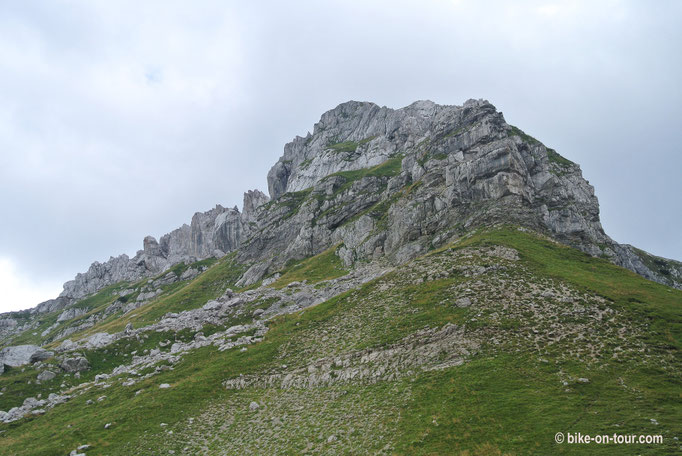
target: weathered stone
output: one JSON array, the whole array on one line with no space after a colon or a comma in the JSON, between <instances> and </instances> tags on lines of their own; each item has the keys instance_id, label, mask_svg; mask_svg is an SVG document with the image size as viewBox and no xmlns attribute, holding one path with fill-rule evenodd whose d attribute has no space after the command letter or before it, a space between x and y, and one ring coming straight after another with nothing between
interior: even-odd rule
<instances>
[{"instance_id":1,"label":"weathered stone","mask_svg":"<svg viewBox=\"0 0 682 456\"><path fill-rule=\"evenodd\" d=\"M220 308L222 305L222 303L218 301L214 300L210 300L212 301L208 301L202 308L205 310L212 310Z\"/></svg>"},{"instance_id":2,"label":"weathered stone","mask_svg":"<svg viewBox=\"0 0 682 456\"><path fill-rule=\"evenodd\" d=\"M88 370L90 367L89 363L85 357L79 356L78 357L66 358L60 363L59 367L66 372L71 373L83 371Z\"/></svg>"},{"instance_id":3,"label":"weathered stone","mask_svg":"<svg viewBox=\"0 0 682 456\"><path fill-rule=\"evenodd\" d=\"M471 299L467 297L463 297L456 300L455 305L458 307L469 307L472 303Z\"/></svg>"},{"instance_id":4,"label":"weathered stone","mask_svg":"<svg viewBox=\"0 0 682 456\"><path fill-rule=\"evenodd\" d=\"M57 320L58 323L70 320L87 313L88 309L86 308L77 308L73 307L63 311L60 315Z\"/></svg>"},{"instance_id":5,"label":"weathered stone","mask_svg":"<svg viewBox=\"0 0 682 456\"><path fill-rule=\"evenodd\" d=\"M101 332L93 335L88 338L86 342L86 347L91 348L99 348L103 347L107 345L113 341L114 338L115 337L107 333Z\"/></svg>"},{"instance_id":6,"label":"weathered stone","mask_svg":"<svg viewBox=\"0 0 682 456\"><path fill-rule=\"evenodd\" d=\"M199 274L199 270L193 267L189 268L183 272L180 278L182 280L187 280L195 277Z\"/></svg>"},{"instance_id":7,"label":"weathered stone","mask_svg":"<svg viewBox=\"0 0 682 456\"><path fill-rule=\"evenodd\" d=\"M53 353L34 345L20 345L18 346L4 347L0 352L0 364L8 365L12 367L17 367L47 359L53 355Z\"/></svg>"},{"instance_id":8,"label":"weathered stone","mask_svg":"<svg viewBox=\"0 0 682 456\"><path fill-rule=\"evenodd\" d=\"M38 381L43 382L48 381L53 379L57 376L54 372L47 370L46 370L37 375L37 379Z\"/></svg>"},{"instance_id":9,"label":"weathered stone","mask_svg":"<svg viewBox=\"0 0 682 456\"><path fill-rule=\"evenodd\" d=\"M422 100L400 109L391 109L371 103L350 101L323 114L311 133L285 144L283 155L268 173L268 187L272 200L257 190L245 192L243 210L219 206L193 215L191 222L161 237L158 242L150 235L143 240L143 247L132 259L125 255L92 264L88 270L67 283L59 298L39 304L31 314L61 311L59 324L67 323L63 329L49 327L43 335L54 341L95 325L103 315L93 315L84 322L68 326L68 322L79 315L74 303L110 284L165 274L143 289L122 290L121 297L140 291L138 302L116 303L105 312L131 311L159 294L161 286L181 279L168 269L173 265L236 252L230 260L247 269L237 282L238 287L251 285L282 270L290 260L301 260L339 244L335 253L348 269L366 261L386 260L388 264L397 265L440 246L477 227L509 222L536 231L591 254L602 256L645 277L682 289L682 263L648 255L630 246L617 244L604 233L599 220L599 205L592 186L583 177L579 167L507 123L493 105L484 100L469 100L461 106L444 106ZM0 317L0 336L19 330L15 318ZM220 297L221 308L212 307L204 311L231 312L230 297ZM202 271L189 266L184 281ZM299 304L306 305L307 299L301 295Z\"/></svg>"},{"instance_id":10,"label":"weathered stone","mask_svg":"<svg viewBox=\"0 0 682 456\"><path fill-rule=\"evenodd\" d=\"M67 339L62 342L57 350L61 352L66 351L72 350L76 348L77 348L77 344L70 340L71 339Z\"/></svg>"}]
</instances>

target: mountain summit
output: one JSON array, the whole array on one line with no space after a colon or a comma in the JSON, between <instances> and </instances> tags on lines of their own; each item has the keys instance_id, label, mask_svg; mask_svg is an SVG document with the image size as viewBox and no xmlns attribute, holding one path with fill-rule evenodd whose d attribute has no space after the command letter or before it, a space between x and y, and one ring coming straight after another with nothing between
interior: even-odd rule
<instances>
[{"instance_id":1,"label":"mountain summit","mask_svg":"<svg viewBox=\"0 0 682 456\"><path fill-rule=\"evenodd\" d=\"M269 198L257 189L244 194L243 212L220 207L193 216L191 223L163 236L159 243L150 235L143 240L144 249L131 259L124 254L103 264L94 263L88 271L65 285L59 301L46 303L40 308L54 310L121 280L134 280L157 273L184 261L195 261L236 251L243 264L253 264L239 283L250 285L289 261L316 254L342 241L341 255L347 267L357 261L384 256L399 264L438 246L475 227L499 223L514 223L539 231L594 256L602 256L649 279L678 288L682 288L682 265L612 241L604 232L599 221L599 205L592 186L582 177L580 167L519 129L506 123L502 114L485 100L469 100L461 106L445 106L422 100L396 110L365 102L348 101L323 114L310 135L296 138L285 146L283 155L268 173Z\"/></svg>"},{"instance_id":2,"label":"mountain summit","mask_svg":"<svg viewBox=\"0 0 682 456\"><path fill-rule=\"evenodd\" d=\"M644 389L649 382L678 382L682 292L682 264L613 241L600 225L598 200L579 166L512 125L486 100L470 100L457 107L419 101L397 110L366 102L348 101L323 114L311 133L285 145L283 155L268 173L269 197L259 190L245 192L242 210L219 206L193 215L191 222L157 239L148 235L134 258L122 255L92 266L65 285L61 295L30 310L0 314L0 424L0 441L7 436L10 454L50 454L86 450L91 454L139 454L157 448L184 454L222 454L226 451L256 454L297 453L451 454L454 449L492 455L501 451L528 452L518 441L552 452L554 432L565 430L586 407L633 433L645 428L625 417L660 413L670 436L680 430L668 401L678 393L667 387L656 393ZM550 429L541 405L561 395ZM612 394L626 416L597 403L602 394ZM517 410L530 424L515 430L516 420L497 408ZM49 443L50 429L68 429L56 443ZM591 415L584 423L606 427Z\"/></svg>"}]
</instances>

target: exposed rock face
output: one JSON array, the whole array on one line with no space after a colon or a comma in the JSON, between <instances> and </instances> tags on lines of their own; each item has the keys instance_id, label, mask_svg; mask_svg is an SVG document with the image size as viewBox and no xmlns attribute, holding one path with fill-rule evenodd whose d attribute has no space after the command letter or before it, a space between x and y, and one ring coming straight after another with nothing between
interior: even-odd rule
<instances>
[{"instance_id":1,"label":"exposed rock face","mask_svg":"<svg viewBox=\"0 0 682 456\"><path fill-rule=\"evenodd\" d=\"M38 382L43 382L48 381L53 379L57 376L54 372L47 370L45 370L40 373L37 377Z\"/></svg>"},{"instance_id":2,"label":"exposed rock face","mask_svg":"<svg viewBox=\"0 0 682 456\"><path fill-rule=\"evenodd\" d=\"M10 318L3 318L5 319L0 319L0 330L7 329L12 329L16 327L18 323L16 319Z\"/></svg>"},{"instance_id":3,"label":"exposed rock face","mask_svg":"<svg viewBox=\"0 0 682 456\"><path fill-rule=\"evenodd\" d=\"M224 252L229 252L234 250L239 247L242 237L242 229L241 216L238 210L235 208L221 213L215 220L213 226L214 227L210 244L207 244L207 248L219 249Z\"/></svg>"},{"instance_id":4,"label":"exposed rock face","mask_svg":"<svg viewBox=\"0 0 682 456\"><path fill-rule=\"evenodd\" d=\"M337 243L344 243L339 253L346 264L384 254L398 263L404 262L470 228L498 223L515 223L543 232L593 255L602 255L648 278L679 287L682 264L669 261L662 271L655 271L639 253L616 243L605 234L599 221L599 205L592 186L582 177L580 167L506 122L493 105L483 100L469 100L462 106L442 106L423 100L396 111L370 103L347 102L326 113L305 138L297 137L284 147L284 154L268 173L268 186L273 200L260 215L239 256L246 261L262 261L248 270L241 284L252 283L290 259L315 254ZM270 256L261 252L282 252L269 264L262 262Z\"/></svg>"},{"instance_id":5,"label":"exposed rock face","mask_svg":"<svg viewBox=\"0 0 682 456\"><path fill-rule=\"evenodd\" d=\"M51 312L62 309L68 305L73 302L71 298L61 296L60 297L46 301L40 304L31 310L32 313L46 313Z\"/></svg>"},{"instance_id":6,"label":"exposed rock face","mask_svg":"<svg viewBox=\"0 0 682 456\"><path fill-rule=\"evenodd\" d=\"M210 256L215 248L214 245L214 235L217 217L229 210L219 205L216 208L204 213L195 213L192 219L190 227L190 249L189 254L197 258L204 258ZM233 211L238 212L235 207Z\"/></svg>"},{"instance_id":7,"label":"exposed rock face","mask_svg":"<svg viewBox=\"0 0 682 456\"><path fill-rule=\"evenodd\" d=\"M33 397L26 398L22 406L13 408L6 412L4 411L0 411L0 422L7 423L18 420L30 413L34 414L41 414L46 412L38 407L52 408L70 399L70 396L62 396L52 393L51 393L46 400L40 400Z\"/></svg>"},{"instance_id":8,"label":"exposed rock face","mask_svg":"<svg viewBox=\"0 0 682 456\"><path fill-rule=\"evenodd\" d=\"M140 264L130 259L127 255L123 254L115 258L110 258L106 263L95 262L91 265L87 272L77 274L75 279L64 284L64 290L59 296L70 299L78 299L93 293L106 286L120 281L127 280L131 281L136 280L143 276L147 272L144 263Z\"/></svg>"},{"instance_id":9,"label":"exposed rock face","mask_svg":"<svg viewBox=\"0 0 682 456\"><path fill-rule=\"evenodd\" d=\"M180 262L191 262L233 251L240 246L246 232L245 223L254 223L256 210L270 199L257 189L244 194L244 213L240 214L237 208L225 208L219 205L209 211L195 213L189 225L185 225L161 237L160 242L151 236L146 236L143 241L143 249L131 258L124 254L110 259L104 263L94 262L87 272L78 274L74 280L65 283L64 290L58 299L47 301L38 306L37 312L49 312L66 307L73 302L91 294L109 285L123 281L135 281L143 277L159 273Z\"/></svg>"},{"instance_id":10,"label":"exposed rock face","mask_svg":"<svg viewBox=\"0 0 682 456\"><path fill-rule=\"evenodd\" d=\"M18 320L11 318L4 318L0 320L0 339L12 333L16 329L18 325Z\"/></svg>"},{"instance_id":11,"label":"exposed rock face","mask_svg":"<svg viewBox=\"0 0 682 456\"><path fill-rule=\"evenodd\" d=\"M682 263L655 257L629 246L620 245L606 236L599 221L599 205L592 186L582 177L580 167L508 123L493 105L483 100L469 100L461 106L444 106L421 100L401 109L392 109L365 102L346 102L325 113L306 137L297 137L284 147L284 153L268 174L268 186L272 200L256 189L244 193L243 211L218 205L209 211L195 213L190 222L156 240L149 235L133 259L123 254L104 263L94 262L87 272L66 283L59 298L41 303L31 313L63 310L62 321L75 317L70 304L111 284L138 279L159 273L180 262L189 262L237 251L236 260L248 267L238 283L245 286L279 270L287 261L311 256L338 244L336 252L346 266L382 257L398 265L477 227L500 223L512 223L534 229L591 254L605 257L652 280L682 288ZM27 323L12 327L11 319L0 319L0 336L29 328ZM65 337L78 328L67 328L59 337ZM127 312L139 304L128 302ZM95 322L84 321L80 329Z\"/></svg>"},{"instance_id":12,"label":"exposed rock face","mask_svg":"<svg viewBox=\"0 0 682 456\"><path fill-rule=\"evenodd\" d=\"M429 101L419 101L405 108L397 110L378 106L373 103L349 101L323 114L319 122L315 124L313 133L305 138L297 137L284 147L284 154L268 173L268 185L271 196L274 200L286 192L299 191L310 187L324 177L337 172L366 168L380 164L422 140L434 128L444 129L461 123L461 107L441 106Z\"/></svg>"},{"instance_id":13,"label":"exposed rock face","mask_svg":"<svg viewBox=\"0 0 682 456\"><path fill-rule=\"evenodd\" d=\"M249 190L244 194L242 220L244 224L248 224L257 220L256 210L271 200L270 198L262 192L258 190Z\"/></svg>"},{"instance_id":14,"label":"exposed rock face","mask_svg":"<svg viewBox=\"0 0 682 456\"><path fill-rule=\"evenodd\" d=\"M88 338L86 344L87 348L99 348L107 345L113 340L113 336L107 333L96 333Z\"/></svg>"},{"instance_id":15,"label":"exposed rock face","mask_svg":"<svg viewBox=\"0 0 682 456\"><path fill-rule=\"evenodd\" d=\"M60 315L56 321L59 322L67 321L87 313L88 309L86 308L81 308L71 307L71 308L64 310Z\"/></svg>"},{"instance_id":16,"label":"exposed rock face","mask_svg":"<svg viewBox=\"0 0 682 456\"><path fill-rule=\"evenodd\" d=\"M190 253L190 245L191 231L189 225L186 224L161 237L160 244L163 256L167 259L169 263L177 263L182 261Z\"/></svg>"},{"instance_id":17,"label":"exposed rock face","mask_svg":"<svg viewBox=\"0 0 682 456\"><path fill-rule=\"evenodd\" d=\"M61 362L59 367L63 370L68 373L72 373L84 371L89 369L90 367L87 359L81 356L66 358Z\"/></svg>"},{"instance_id":18,"label":"exposed rock face","mask_svg":"<svg viewBox=\"0 0 682 456\"><path fill-rule=\"evenodd\" d=\"M18 367L47 359L53 355L53 353L34 345L21 345L17 346L6 347L0 350L0 364L14 367Z\"/></svg>"}]
</instances>

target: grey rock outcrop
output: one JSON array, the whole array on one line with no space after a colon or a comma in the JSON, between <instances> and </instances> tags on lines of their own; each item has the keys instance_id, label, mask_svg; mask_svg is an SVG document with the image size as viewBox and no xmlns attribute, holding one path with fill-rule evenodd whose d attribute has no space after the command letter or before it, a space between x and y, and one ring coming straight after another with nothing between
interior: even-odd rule
<instances>
[{"instance_id":1,"label":"grey rock outcrop","mask_svg":"<svg viewBox=\"0 0 682 456\"><path fill-rule=\"evenodd\" d=\"M205 258L211 255L215 249L216 231L216 219L226 212L239 212L235 209L230 210L218 205L216 208L204 213L195 213L192 219L190 227L190 246L189 254L197 258ZM226 251L224 248L220 250Z\"/></svg>"},{"instance_id":2,"label":"grey rock outcrop","mask_svg":"<svg viewBox=\"0 0 682 456\"><path fill-rule=\"evenodd\" d=\"M51 408L65 402L70 399L70 396L51 393L47 399L37 399L33 397L26 398L21 406L13 408L6 412L4 411L0 411L0 422L7 423L19 420L30 413L35 414L41 414L45 412L45 410L39 407Z\"/></svg>"},{"instance_id":3,"label":"grey rock outcrop","mask_svg":"<svg viewBox=\"0 0 682 456\"><path fill-rule=\"evenodd\" d=\"M257 218L257 210L262 206L270 201L270 198L262 192L258 190L250 190L244 193L242 220L245 223L255 222Z\"/></svg>"},{"instance_id":4,"label":"grey rock outcrop","mask_svg":"<svg viewBox=\"0 0 682 456\"><path fill-rule=\"evenodd\" d=\"M320 120L314 127L313 133L304 138L297 137L285 146L283 155L268 173L268 186L271 197L275 199L287 192L295 192L311 187L322 178L338 172L368 168L382 163L425 138L428 133L439 126L444 127L457 125L461 107L441 106L429 101L419 101L405 108L396 110L378 106L374 103L350 101L342 104L323 114Z\"/></svg>"},{"instance_id":5,"label":"grey rock outcrop","mask_svg":"<svg viewBox=\"0 0 682 456\"><path fill-rule=\"evenodd\" d=\"M57 376L54 372L47 370L46 370L37 375L37 379L39 382L43 382L48 381L53 379Z\"/></svg>"},{"instance_id":6,"label":"grey rock outcrop","mask_svg":"<svg viewBox=\"0 0 682 456\"><path fill-rule=\"evenodd\" d=\"M85 314L88 310L87 308L83 308L71 307L71 308L64 310L57 319L58 323L70 320Z\"/></svg>"},{"instance_id":7,"label":"grey rock outcrop","mask_svg":"<svg viewBox=\"0 0 682 456\"><path fill-rule=\"evenodd\" d=\"M64 284L64 289L59 297L68 298L73 300L82 298L99 290L111 284L123 281L134 281L144 276L148 272L143 263L139 265L137 261L132 261L127 255L123 254L115 258L110 258L106 263L95 262L91 265L87 272L77 274L75 279Z\"/></svg>"},{"instance_id":8,"label":"grey rock outcrop","mask_svg":"<svg viewBox=\"0 0 682 456\"><path fill-rule=\"evenodd\" d=\"M99 348L107 345L113 341L114 338L115 337L107 333L101 332L102 333L97 333L93 335L88 338L86 343L86 347L91 349L94 348Z\"/></svg>"},{"instance_id":9,"label":"grey rock outcrop","mask_svg":"<svg viewBox=\"0 0 682 456\"><path fill-rule=\"evenodd\" d=\"M218 205L209 211L195 213L190 222L158 239L145 236L142 249L131 259L126 254L92 266L65 284L61 296L32 308L30 314L61 311L58 324L79 316L72 304L106 286L160 274L176 264L237 252L232 259L245 269L237 285L251 285L280 271L287 262L315 255L337 245L335 253L347 267L383 258L394 264L403 263L478 227L509 223L533 229L594 256L602 256L649 279L682 289L682 263L653 256L630 246L619 244L606 235L599 220L599 205L592 186L583 177L579 166L505 121L503 115L486 100L470 100L459 106L445 106L422 100L400 109L392 109L367 102L348 101L323 114L311 133L285 144L284 153L267 175L270 198L256 189L245 192L242 211ZM171 272L155 280L153 289L144 289L133 302L121 299L108 308L108 314L131 311L144 304L162 285L191 278L194 268L181 277ZM36 327L36 323L7 316L0 318L0 338ZM47 328L44 338L59 339L98 323L95 315L66 328Z\"/></svg>"},{"instance_id":10,"label":"grey rock outcrop","mask_svg":"<svg viewBox=\"0 0 682 456\"><path fill-rule=\"evenodd\" d=\"M31 309L31 313L35 314L46 313L56 311L64 308L73 302L73 299L65 296L60 296L60 297L53 299L48 300L38 304L35 308Z\"/></svg>"},{"instance_id":11,"label":"grey rock outcrop","mask_svg":"<svg viewBox=\"0 0 682 456\"><path fill-rule=\"evenodd\" d=\"M18 324L17 320L12 318L2 318L4 319L0 319L0 331L4 330L5 329L14 329Z\"/></svg>"},{"instance_id":12,"label":"grey rock outcrop","mask_svg":"<svg viewBox=\"0 0 682 456\"><path fill-rule=\"evenodd\" d=\"M305 138L297 137L284 147L284 154L268 173L268 188L273 199L257 220L257 225L239 253L244 262L255 263L247 272L240 283L252 283L281 267L286 261L316 254L338 243L344 244L337 253L347 265L359 260L383 255L400 264L470 229L500 223L513 223L542 232L593 255L603 256L652 280L681 287L682 264L668 261L657 271L650 265L657 260L647 258L630 248L618 244L605 234L599 221L599 205L592 186L582 177L580 167L517 128L508 124L493 105L484 100L469 100L461 106L441 106L429 101L420 101L404 108L395 110L364 102L343 103L325 114ZM280 252L273 261L268 259L272 252Z\"/></svg>"},{"instance_id":13,"label":"grey rock outcrop","mask_svg":"<svg viewBox=\"0 0 682 456\"><path fill-rule=\"evenodd\" d=\"M217 216L213 223L213 230L211 243L207 244L206 248L218 249L224 252L229 252L234 250L239 247L242 239L242 230L241 215L238 210L236 208L226 211Z\"/></svg>"},{"instance_id":14,"label":"grey rock outcrop","mask_svg":"<svg viewBox=\"0 0 682 456\"><path fill-rule=\"evenodd\" d=\"M15 332L19 324L17 320L13 318L9 317L7 318L0 318L0 340L5 337L10 335Z\"/></svg>"},{"instance_id":15,"label":"grey rock outcrop","mask_svg":"<svg viewBox=\"0 0 682 456\"><path fill-rule=\"evenodd\" d=\"M53 352L48 351L40 347L33 345L21 345L17 346L6 347L0 350L0 364L14 367L18 367L32 363L48 359L49 357L53 356Z\"/></svg>"},{"instance_id":16,"label":"grey rock outcrop","mask_svg":"<svg viewBox=\"0 0 682 456\"><path fill-rule=\"evenodd\" d=\"M64 359L59 365L62 370L68 373L72 373L84 371L89 369L90 367L89 363L85 357L79 356L69 357Z\"/></svg>"},{"instance_id":17,"label":"grey rock outcrop","mask_svg":"<svg viewBox=\"0 0 682 456\"><path fill-rule=\"evenodd\" d=\"M124 281L134 281L163 271L178 263L185 262L189 263L213 256L221 256L238 248L256 217L257 209L270 199L259 190L250 190L244 194L244 214L240 213L237 208L225 208L219 205L208 211L195 213L189 225L184 225L161 237L159 242L153 236L146 236L143 240L143 248L132 259L125 254L110 258L106 263L94 262L86 273L78 273L74 280L65 283L63 291L58 299L47 301L38 306L38 312L49 312L67 307L72 303L109 285ZM64 315L64 319L74 318L72 309Z\"/></svg>"}]
</instances>

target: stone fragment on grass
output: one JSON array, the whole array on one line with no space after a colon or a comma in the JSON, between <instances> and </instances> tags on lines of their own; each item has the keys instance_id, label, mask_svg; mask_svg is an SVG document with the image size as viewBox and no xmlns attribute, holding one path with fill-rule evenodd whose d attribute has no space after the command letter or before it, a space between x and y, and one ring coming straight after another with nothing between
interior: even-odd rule
<instances>
[{"instance_id":1,"label":"stone fragment on grass","mask_svg":"<svg viewBox=\"0 0 682 456\"><path fill-rule=\"evenodd\" d=\"M37 375L37 379L39 382L43 382L48 381L53 379L57 376L54 372L47 370L46 370Z\"/></svg>"}]
</instances>

